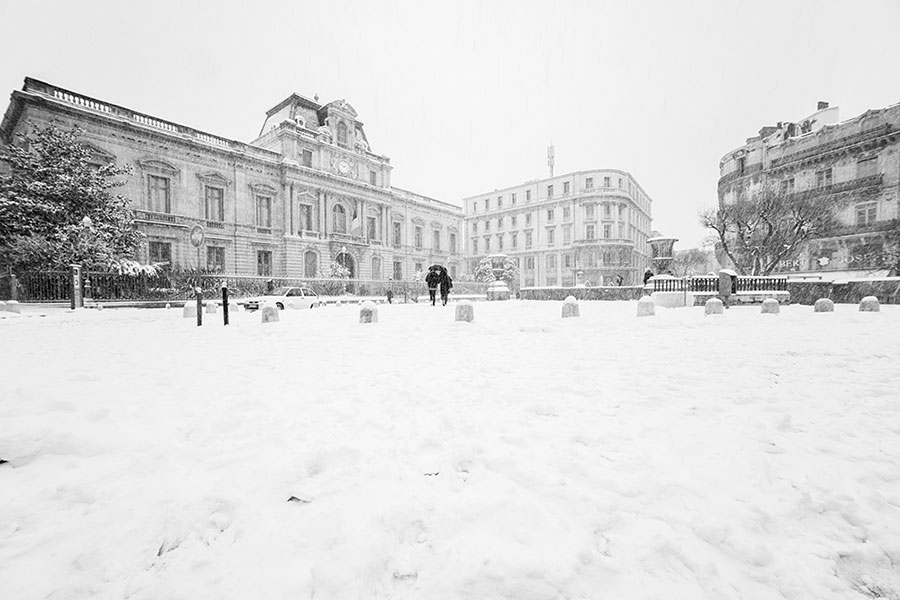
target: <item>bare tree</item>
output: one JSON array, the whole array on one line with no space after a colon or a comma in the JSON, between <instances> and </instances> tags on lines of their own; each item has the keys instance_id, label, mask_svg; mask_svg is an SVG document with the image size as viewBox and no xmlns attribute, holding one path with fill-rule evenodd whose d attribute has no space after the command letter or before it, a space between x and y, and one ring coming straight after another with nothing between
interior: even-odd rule
<instances>
[{"instance_id":1,"label":"bare tree","mask_svg":"<svg viewBox=\"0 0 900 600\"><path fill-rule=\"evenodd\" d=\"M687 275L698 269L705 270L704 268L713 258L713 254L711 250L705 250L701 248L692 248L676 252L674 258L672 266L676 274Z\"/></svg>"},{"instance_id":2,"label":"bare tree","mask_svg":"<svg viewBox=\"0 0 900 600\"><path fill-rule=\"evenodd\" d=\"M807 240L820 236L836 225L833 211L828 203L818 200L812 193L783 194L775 187L765 186L747 198L701 213L700 220L702 225L714 231L723 251L741 275L768 275L781 261L793 258L798 254Z\"/></svg>"}]
</instances>

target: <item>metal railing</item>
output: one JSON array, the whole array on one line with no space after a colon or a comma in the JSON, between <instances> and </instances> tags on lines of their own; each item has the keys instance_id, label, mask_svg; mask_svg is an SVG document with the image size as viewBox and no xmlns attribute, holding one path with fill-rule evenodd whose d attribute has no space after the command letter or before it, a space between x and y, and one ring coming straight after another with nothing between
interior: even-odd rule
<instances>
[{"instance_id":1,"label":"metal railing","mask_svg":"<svg viewBox=\"0 0 900 600\"><path fill-rule=\"evenodd\" d=\"M428 290L423 282L379 279L299 278L260 276L244 276L187 272L163 272L158 275L125 275L112 273L88 272L83 275L84 300L100 302L131 301L184 301L194 297L194 289L199 286L206 297L217 297L223 284L227 283L231 296L238 298L265 294L270 288L286 286L310 288L321 296L340 296L346 294L358 296L386 296L389 289L396 296L425 294ZM43 271L17 274L18 301L28 303L68 302L72 296L70 273L63 271ZM453 294L486 294L486 283L454 281Z\"/></svg>"},{"instance_id":2,"label":"metal railing","mask_svg":"<svg viewBox=\"0 0 900 600\"><path fill-rule=\"evenodd\" d=\"M702 277L670 278L656 278L652 280L654 292L719 292L719 277L702 276ZM788 291L787 277L771 276L737 276L736 292Z\"/></svg>"}]
</instances>

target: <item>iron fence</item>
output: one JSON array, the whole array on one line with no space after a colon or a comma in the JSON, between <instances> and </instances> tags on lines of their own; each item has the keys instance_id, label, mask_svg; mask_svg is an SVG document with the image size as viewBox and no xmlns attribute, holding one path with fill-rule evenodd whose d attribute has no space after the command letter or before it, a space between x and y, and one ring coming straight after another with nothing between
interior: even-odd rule
<instances>
[{"instance_id":1,"label":"iron fence","mask_svg":"<svg viewBox=\"0 0 900 600\"><path fill-rule=\"evenodd\" d=\"M83 273L83 291L86 300L103 301L182 301L192 299L195 294L194 290L199 287L205 297L217 297L226 283L231 297L237 298L261 295L273 288L286 286L310 288L320 296L338 296L346 294L358 296L386 296L389 290L396 297L408 296L416 297L427 292L424 282L360 279L296 278L179 272L164 272L154 276L143 274L135 275L95 272ZM18 297L21 302L33 303L70 301L71 295L70 273L63 271L24 272L18 276ZM476 282L454 282L453 294L486 294L487 284ZM0 277L0 290L8 300L9 292L3 286L9 287L12 276Z\"/></svg>"}]
</instances>

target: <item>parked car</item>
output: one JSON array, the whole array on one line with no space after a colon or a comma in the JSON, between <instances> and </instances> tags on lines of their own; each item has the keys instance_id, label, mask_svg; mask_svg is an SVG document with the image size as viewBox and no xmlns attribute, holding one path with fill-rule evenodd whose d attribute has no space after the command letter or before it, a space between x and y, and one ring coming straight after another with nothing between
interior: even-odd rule
<instances>
[{"instance_id":1,"label":"parked car","mask_svg":"<svg viewBox=\"0 0 900 600\"><path fill-rule=\"evenodd\" d=\"M246 310L256 310L266 303L271 301L280 311L286 308L301 309L313 308L319 305L319 299L316 293L309 288L295 287L280 287L267 294L238 301L238 305L243 305Z\"/></svg>"}]
</instances>

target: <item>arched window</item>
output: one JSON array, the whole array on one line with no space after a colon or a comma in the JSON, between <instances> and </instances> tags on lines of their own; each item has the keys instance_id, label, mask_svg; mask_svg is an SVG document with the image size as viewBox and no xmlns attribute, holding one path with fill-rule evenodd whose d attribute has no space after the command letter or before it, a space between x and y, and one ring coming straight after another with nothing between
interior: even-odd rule
<instances>
[{"instance_id":1,"label":"arched window","mask_svg":"<svg viewBox=\"0 0 900 600\"><path fill-rule=\"evenodd\" d=\"M318 258L316 252L309 250L304 253L304 273L305 277L313 278L317 277L318 269Z\"/></svg>"},{"instance_id":2,"label":"arched window","mask_svg":"<svg viewBox=\"0 0 900 600\"><path fill-rule=\"evenodd\" d=\"M372 258L372 279L381 279L381 275L382 263L380 258L376 256Z\"/></svg>"},{"instance_id":3,"label":"arched window","mask_svg":"<svg viewBox=\"0 0 900 600\"><path fill-rule=\"evenodd\" d=\"M337 233L346 234L347 232L346 212L343 206L338 204L333 207L333 232Z\"/></svg>"},{"instance_id":4,"label":"arched window","mask_svg":"<svg viewBox=\"0 0 900 600\"><path fill-rule=\"evenodd\" d=\"M348 146L347 125L343 122L339 122L337 129L337 140L339 145L344 146Z\"/></svg>"}]
</instances>

